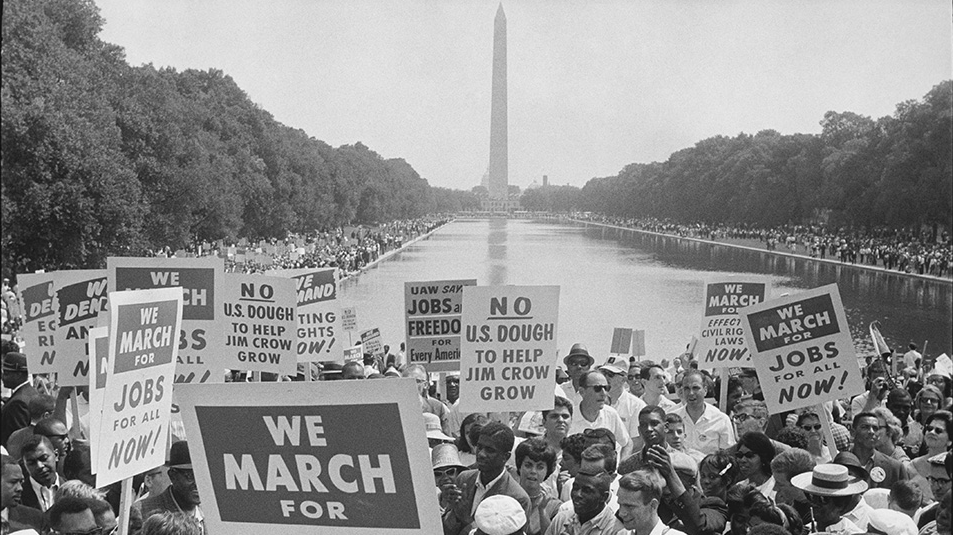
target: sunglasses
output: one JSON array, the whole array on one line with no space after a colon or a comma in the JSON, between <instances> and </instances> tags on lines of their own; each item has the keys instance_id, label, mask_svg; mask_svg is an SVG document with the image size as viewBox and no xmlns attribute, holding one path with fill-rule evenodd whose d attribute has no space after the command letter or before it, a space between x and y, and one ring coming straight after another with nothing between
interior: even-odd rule
<instances>
[{"instance_id":1,"label":"sunglasses","mask_svg":"<svg viewBox=\"0 0 953 535\"><path fill-rule=\"evenodd\" d=\"M922 398L918 401L922 404L939 405L939 400L934 398Z\"/></svg>"},{"instance_id":2,"label":"sunglasses","mask_svg":"<svg viewBox=\"0 0 953 535\"><path fill-rule=\"evenodd\" d=\"M804 425L800 426L803 430L808 432L820 430L823 426L820 424L814 424L813 426L811 425Z\"/></svg>"},{"instance_id":3,"label":"sunglasses","mask_svg":"<svg viewBox=\"0 0 953 535\"><path fill-rule=\"evenodd\" d=\"M455 477L459 473L459 469L455 467L447 467L449 468L438 469L434 469L434 475L439 478L448 477Z\"/></svg>"},{"instance_id":4,"label":"sunglasses","mask_svg":"<svg viewBox=\"0 0 953 535\"><path fill-rule=\"evenodd\" d=\"M739 451L735 455L736 460L737 459L741 459L743 458L752 459L759 456L757 453L752 451L744 452Z\"/></svg>"},{"instance_id":5,"label":"sunglasses","mask_svg":"<svg viewBox=\"0 0 953 535\"><path fill-rule=\"evenodd\" d=\"M946 431L948 430L942 427L934 426L930 426L925 429L925 432L931 432L931 431L939 434L948 432Z\"/></svg>"},{"instance_id":6,"label":"sunglasses","mask_svg":"<svg viewBox=\"0 0 953 535\"><path fill-rule=\"evenodd\" d=\"M594 385L587 388L591 388L594 392L606 392L610 391L611 387L608 385Z\"/></svg>"}]
</instances>

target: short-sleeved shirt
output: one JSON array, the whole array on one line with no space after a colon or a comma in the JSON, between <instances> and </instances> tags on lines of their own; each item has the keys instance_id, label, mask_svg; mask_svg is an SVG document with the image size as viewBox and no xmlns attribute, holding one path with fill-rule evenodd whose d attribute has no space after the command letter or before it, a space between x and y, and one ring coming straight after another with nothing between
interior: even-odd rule
<instances>
[{"instance_id":1,"label":"short-sleeved shirt","mask_svg":"<svg viewBox=\"0 0 953 535\"><path fill-rule=\"evenodd\" d=\"M736 440L733 426L729 417L710 404L705 403L705 409L696 423L688 414L687 406L680 407L673 412L682 418L685 429L685 435L683 442L687 448L697 450L706 455L713 453L720 449L725 449L735 444Z\"/></svg>"},{"instance_id":2,"label":"short-sleeved shirt","mask_svg":"<svg viewBox=\"0 0 953 535\"><path fill-rule=\"evenodd\" d=\"M615 437L619 452L628 445L631 440L627 430L617 411L610 406L606 405L600 411L595 420L591 422L585 419L582 414L582 410L577 405L574 409L568 435L580 433L587 429L605 428L612 432Z\"/></svg>"}]
</instances>

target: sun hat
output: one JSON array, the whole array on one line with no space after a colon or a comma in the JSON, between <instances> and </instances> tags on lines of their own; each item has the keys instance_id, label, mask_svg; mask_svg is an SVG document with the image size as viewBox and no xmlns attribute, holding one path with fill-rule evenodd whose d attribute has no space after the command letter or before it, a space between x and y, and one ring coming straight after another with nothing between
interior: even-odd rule
<instances>
[{"instance_id":1,"label":"sun hat","mask_svg":"<svg viewBox=\"0 0 953 535\"><path fill-rule=\"evenodd\" d=\"M825 496L850 496L864 493L868 488L866 481L851 477L846 466L838 464L827 463L815 466L812 471L799 474L791 478L791 484L807 493Z\"/></svg>"},{"instance_id":2,"label":"sun hat","mask_svg":"<svg viewBox=\"0 0 953 535\"><path fill-rule=\"evenodd\" d=\"M526 515L523 508L517 500L509 496L503 495L495 495L486 498L480 503L474 515L474 522L479 532L488 535L511 535L517 533L526 523Z\"/></svg>"},{"instance_id":3,"label":"sun hat","mask_svg":"<svg viewBox=\"0 0 953 535\"><path fill-rule=\"evenodd\" d=\"M442 430L440 419L438 416L430 413L423 413L424 420L427 437L429 439L442 440L440 441L452 442L454 439L445 434Z\"/></svg>"},{"instance_id":4,"label":"sun hat","mask_svg":"<svg viewBox=\"0 0 953 535\"><path fill-rule=\"evenodd\" d=\"M590 366L594 363L594 359L589 353L585 346L581 343L575 343L571 348L569 353L565 356L563 360L564 364L568 365L569 360L573 357L580 356L586 358L588 362L587 362L586 366Z\"/></svg>"},{"instance_id":5,"label":"sun hat","mask_svg":"<svg viewBox=\"0 0 953 535\"><path fill-rule=\"evenodd\" d=\"M620 358L614 356L610 356L603 365L598 368L603 369L615 374L619 374L623 375L627 374L628 368L628 363Z\"/></svg>"},{"instance_id":6,"label":"sun hat","mask_svg":"<svg viewBox=\"0 0 953 535\"><path fill-rule=\"evenodd\" d=\"M455 444L447 443L442 443L433 447L432 452L432 466L433 470L450 467L457 467L464 471L467 467L463 465L459 457L458 449Z\"/></svg>"}]
</instances>

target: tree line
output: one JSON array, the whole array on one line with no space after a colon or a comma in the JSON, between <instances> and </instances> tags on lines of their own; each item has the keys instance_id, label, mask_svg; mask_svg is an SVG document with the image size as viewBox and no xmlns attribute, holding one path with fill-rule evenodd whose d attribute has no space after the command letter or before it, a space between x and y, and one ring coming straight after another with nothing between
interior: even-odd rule
<instances>
[{"instance_id":1,"label":"tree line","mask_svg":"<svg viewBox=\"0 0 953 535\"><path fill-rule=\"evenodd\" d=\"M770 227L824 220L834 228L872 229L880 227L920 229L924 225L945 225L948 230L953 222L953 80L938 84L921 100L908 100L897 105L894 115L875 119L850 112L827 112L821 121L822 133L784 135L769 129L753 135L715 136L672 154L666 162L629 164L616 175L590 179L583 188L549 186L528 191L522 196L522 206L528 210L591 211L613 216L670 218L677 221Z\"/></svg>"},{"instance_id":2,"label":"tree line","mask_svg":"<svg viewBox=\"0 0 953 535\"><path fill-rule=\"evenodd\" d=\"M384 222L476 207L478 202L472 193L432 187L403 159L385 159L360 142L334 148L300 130L284 126L248 98L234 80L219 70L198 71L128 65L122 48L98 38L104 20L91 0L13 0L3 3L2 40L2 242L4 274L45 269L103 267L107 255L139 253L165 246L180 248L195 240L285 237L289 231L302 232L346 224Z\"/></svg>"}]
</instances>

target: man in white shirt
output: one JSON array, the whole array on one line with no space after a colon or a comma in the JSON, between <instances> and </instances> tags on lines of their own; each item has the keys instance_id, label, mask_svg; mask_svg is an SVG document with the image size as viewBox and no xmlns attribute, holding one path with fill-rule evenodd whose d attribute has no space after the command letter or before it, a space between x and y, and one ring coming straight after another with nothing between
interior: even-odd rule
<instances>
[{"instance_id":1,"label":"man in white shirt","mask_svg":"<svg viewBox=\"0 0 953 535\"><path fill-rule=\"evenodd\" d=\"M45 512L53 505L54 495L62 481L56 470L58 456L49 438L41 435L35 435L22 446L22 461L29 474L29 484L24 484L21 500L24 505L38 509Z\"/></svg>"},{"instance_id":2,"label":"man in white shirt","mask_svg":"<svg viewBox=\"0 0 953 535\"><path fill-rule=\"evenodd\" d=\"M916 343L910 343L908 347L909 347L909 351L903 355L903 359L905 366L909 368L911 367L915 368L918 364L922 357L922 354L917 351L918 347Z\"/></svg>"},{"instance_id":3,"label":"man in white shirt","mask_svg":"<svg viewBox=\"0 0 953 535\"><path fill-rule=\"evenodd\" d=\"M641 448L642 441L639 435L638 426L638 414L646 405L644 401L624 389L626 374L625 362L615 357L609 357L606 363L599 367L599 371L607 378L610 387L609 394L610 404L618 413L632 442L632 450Z\"/></svg>"},{"instance_id":4,"label":"man in white shirt","mask_svg":"<svg viewBox=\"0 0 953 535\"><path fill-rule=\"evenodd\" d=\"M707 455L721 449L725 449L735 444L736 440L732 423L729 417L704 400L708 390L702 373L694 368L686 371L682 379L682 394L685 405L675 410L673 414L678 414L682 419L685 426L685 443L687 447L697 450Z\"/></svg>"},{"instance_id":5,"label":"man in white shirt","mask_svg":"<svg viewBox=\"0 0 953 535\"><path fill-rule=\"evenodd\" d=\"M641 469L623 477L619 482L618 509L617 517L622 520L625 528L633 535L685 535L683 532L669 528L662 522L658 515L658 507L661 501L664 482L654 469Z\"/></svg>"},{"instance_id":6,"label":"man in white shirt","mask_svg":"<svg viewBox=\"0 0 953 535\"><path fill-rule=\"evenodd\" d=\"M603 374L597 371L583 373L579 379L582 397L577 410L573 411L573 416L568 435L580 433L588 429L604 428L613 433L617 444L617 449L622 457L627 456L631 450L631 440L621 419L615 409L607 405L610 387L606 378Z\"/></svg>"},{"instance_id":7,"label":"man in white shirt","mask_svg":"<svg viewBox=\"0 0 953 535\"><path fill-rule=\"evenodd\" d=\"M886 397L890 389L886 379L887 372L886 367L882 360L878 359L872 362L867 368L866 380L867 382L867 391L854 397L851 401L851 414L856 415L862 412L868 412L879 406L886 406Z\"/></svg>"},{"instance_id":8,"label":"man in white shirt","mask_svg":"<svg viewBox=\"0 0 953 535\"><path fill-rule=\"evenodd\" d=\"M678 405L667 397L666 376L664 369L659 365L652 363L642 366L640 376L644 391L641 398L645 405L650 406L657 406L663 409L667 413L672 412Z\"/></svg>"}]
</instances>

